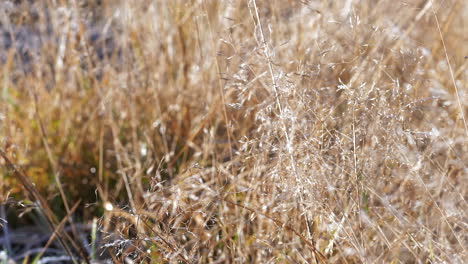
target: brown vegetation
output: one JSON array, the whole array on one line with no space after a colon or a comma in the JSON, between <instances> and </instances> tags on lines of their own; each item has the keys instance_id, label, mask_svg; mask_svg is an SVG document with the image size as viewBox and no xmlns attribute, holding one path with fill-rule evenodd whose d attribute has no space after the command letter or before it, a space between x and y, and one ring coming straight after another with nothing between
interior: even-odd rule
<instances>
[{"instance_id":1,"label":"brown vegetation","mask_svg":"<svg viewBox=\"0 0 468 264\"><path fill-rule=\"evenodd\" d=\"M0 147L5 156L0 174L1 220L7 218L0 233L4 250L11 260L22 261L41 257L73 257L78 262L103 260L161 263L460 263L467 262L468 107L467 102L468 64L467 5L458 0L366 1L142 1L3 1L1 11L9 14L0 23L11 44L1 52ZM46 239L33 245L40 251L27 251L19 236L25 225L47 227ZM42 215L47 221L35 219Z\"/></svg>"}]
</instances>

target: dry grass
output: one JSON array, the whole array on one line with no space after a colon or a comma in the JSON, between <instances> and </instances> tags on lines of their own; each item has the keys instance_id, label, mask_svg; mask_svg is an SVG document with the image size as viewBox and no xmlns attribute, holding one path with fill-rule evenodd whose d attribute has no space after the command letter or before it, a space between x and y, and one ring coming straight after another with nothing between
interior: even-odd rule
<instances>
[{"instance_id":1,"label":"dry grass","mask_svg":"<svg viewBox=\"0 0 468 264\"><path fill-rule=\"evenodd\" d=\"M4 252L17 261L33 259L40 251L43 258L74 257L77 262L109 259L115 262L188 263L463 263L467 261L468 117L467 91L468 69L467 5L458 0L362 1L109 1L45 1L32 4L27 1L2 2L1 11L9 14L0 21L2 30L15 33L9 50L1 50L0 147L20 170L5 165L0 175L1 216L10 222L1 230ZM39 252L27 251L18 237L21 225L44 225L33 216L44 214L49 221L49 236L34 245ZM18 218L18 202L26 206L25 216ZM53 244L55 234L71 247ZM24 173L34 186L15 176ZM37 214L30 213L32 203L40 206Z\"/></svg>"}]
</instances>

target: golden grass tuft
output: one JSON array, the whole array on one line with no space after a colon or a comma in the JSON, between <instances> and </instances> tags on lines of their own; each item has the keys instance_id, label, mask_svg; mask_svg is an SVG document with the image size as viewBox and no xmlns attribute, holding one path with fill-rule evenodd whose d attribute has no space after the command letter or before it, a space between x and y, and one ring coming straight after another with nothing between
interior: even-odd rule
<instances>
[{"instance_id":1,"label":"golden grass tuft","mask_svg":"<svg viewBox=\"0 0 468 264\"><path fill-rule=\"evenodd\" d=\"M78 259L170 263L459 263L467 262L468 119L467 90L468 78L467 5L458 0L365 1L141 1L13 1L0 9L8 14L0 23L4 36L13 35L9 49L0 50L1 68L0 130L1 148L35 185L17 179L11 168L0 171L0 197L8 211L0 216L10 219L9 228L1 231L4 250L9 249L10 258L18 261L31 258L14 239L19 225L40 223L19 217L12 200L27 202L21 184L37 190L43 198L32 197L33 202L48 203L59 234L66 218L77 242L76 223L92 226L92 246L82 247L90 252L67 252ZM48 257L61 255L47 252L48 242L41 253Z\"/></svg>"}]
</instances>

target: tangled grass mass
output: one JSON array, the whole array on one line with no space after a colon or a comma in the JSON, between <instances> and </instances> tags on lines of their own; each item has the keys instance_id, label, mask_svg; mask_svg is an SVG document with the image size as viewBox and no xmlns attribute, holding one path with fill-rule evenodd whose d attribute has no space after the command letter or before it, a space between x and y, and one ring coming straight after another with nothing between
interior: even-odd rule
<instances>
[{"instance_id":1,"label":"tangled grass mass","mask_svg":"<svg viewBox=\"0 0 468 264\"><path fill-rule=\"evenodd\" d=\"M0 1L0 263L468 263L468 123L468 5L463 0L343 0L337 1L307 0L159 1L63 0L31 1Z\"/></svg>"}]
</instances>

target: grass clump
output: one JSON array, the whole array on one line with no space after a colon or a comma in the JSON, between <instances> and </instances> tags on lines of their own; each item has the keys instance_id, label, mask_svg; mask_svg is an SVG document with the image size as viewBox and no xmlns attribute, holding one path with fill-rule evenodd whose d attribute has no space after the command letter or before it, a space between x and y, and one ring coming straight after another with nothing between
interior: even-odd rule
<instances>
[{"instance_id":1,"label":"grass clump","mask_svg":"<svg viewBox=\"0 0 468 264\"><path fill-rule=\"evenodd\" d=\"M271 1L142 1L18 1L2 3L5 16L0 22L5 50L1 52L1 81L0 130L3 159L0 183L3 256L12 261L118 262L185 263L386 263L441 262L462 263L466 261L467 163L467 50L465 28L467 7L460 1ZM35 237L24 242L23 234Z\"/></svg>"}]
</instances>

